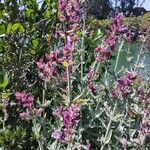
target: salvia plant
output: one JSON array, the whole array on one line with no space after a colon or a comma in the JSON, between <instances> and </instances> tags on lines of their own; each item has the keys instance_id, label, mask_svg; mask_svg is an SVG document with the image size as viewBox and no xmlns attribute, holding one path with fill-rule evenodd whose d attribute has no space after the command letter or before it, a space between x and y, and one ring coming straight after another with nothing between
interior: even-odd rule
<instances>
[{"instance_id":1,"label":"salvia plant","mask_svg":"<svg viewBox=\"0 0 150 150\"><path fill-rule=\"evenodd\" d=\"M89 25L86 21L87 15L82 7L80 0L58 0L57 4L53 3L57 8L53 9L55 23L51 34L44 35L49 50L41 51L44 44L40 47L41 52L36 53L38 56L32 56L32 62L29 61L28 55L22 51L19 54L19 60L16 60L17 64L15 70L16 76L23 74L19 79L15 78L15 74L13 74L13 70L9 70L11 62L11 58L7 58L10 63L6 64L5 72L1 73L0 90L1 88L1 99L0 108L1 112L0 121L0 149L7 150L30 150L34 149L43 150L118 150L122 149L141 150L146 150L150 149L150 89L148 69L145 65L146 60L150 47L150 42L149 29L136 37L136 43L134 40L135 34L129 26L124 25L124 16L121 12L111 20L111 27L105 33L101 29L92 32ZM33 72L29 74L34 78L31 82L29 77L22 77L26 71ZM38 49L39 40L32 40L32 44ZM134 56L131 56L131 52L134 48ZM34 13L32 8L27 13ZM26 37L22 42L29 42ZM46 6L46 0L41 7ZM16 28L20 27L24 30L20 25ZM24 53L24 57L20 55ZM27 59L27 63L23 60ZM15 57L13 53L12 57Z\"/></svg>"}]
</instances>

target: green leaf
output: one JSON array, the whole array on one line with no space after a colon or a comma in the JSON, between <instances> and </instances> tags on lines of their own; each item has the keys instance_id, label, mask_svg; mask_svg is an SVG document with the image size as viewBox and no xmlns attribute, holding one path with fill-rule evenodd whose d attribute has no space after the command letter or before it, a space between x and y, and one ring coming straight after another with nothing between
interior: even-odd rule
<instances>
[{"instance_id":1,"label":"green leaf","mask_svg":"<svg viewBox=\"0 0 150 150\"><path fill-rule=\"evenodd\" d=\"M60 143L59 145L57 141L56 141L52 143L50 147L46 147L50 150L59 150L60 146Z\"/></svg>"},{"instance_id":2,"label":"green leaf","mask_svg":"<svg viewBox=\"0 0 150 150\"><path fill-rule=\"evenodd\" d=\"M19 31L22 32L26 31L25 30L23 26L21 24L19 27Z\"/></svg>"},{"instance_id":3,"label":"green leaf","mask_svg":"<svg viewBox=\"0 0 150 150\"><path fill-rule=\"evenodd\" d=\"M5 32L5 26L6 25L2 24L0 26L0 34L6 33Z\"/></svg>"},{"instance_id":4,"label":"green leaf","mask_svg":"<svg viewBox=\"0 0 150 150\"><path fill-rule=\"evenodd\" d=\"M7 93L3 93L2 95L2 99L8 98L11 94L12 95L13 94L9 92Z\"/></svg>"},{"instance_id":5,"label":"green leaf","mask_svg":"<svg viewBox=\"0 0 150 150\"><path fill-rule=\"evenodd\" d=\"M2 83L0 83L0 89L5 89L8 84L9 84L9 80L6 80Z\"/></svg>"},{"instance_id":6,"label":"green leaf","mask_svg":"<svg viewBox=\"0 0 150 150\"><path fill-rule=\"evenodd\" d=\"M20 23L16 23L12 26L12 30L13 32L17 30L21 24Z\"/></svg>"},{"instance_id":7,"label":"green leaf","mask_svg":"<svg viewBox=\"0 0 150 150\"><path fill-rule=\"evenodd\" d=\"M49 20L51 16L51 11L49 10L47 10L45 15Z\"/></svg>"},{"instance_id":8,"label":"green leaf","mask_svg":"<svg viewBox=\"0 0 150 150\"><path fill-rule=\"evenodd\" d=\"M6 72L3 77L3 80L0 84L0 89L5 89L8 84L9 84L9 80L8 75Z\"/></svg>"},{"instance_id":9,"label":"green leaf","mask_svg":"<svg viewBox=\"0 0 150 150\"><path fill-rule=\"evenodd\" d=\"M37 52L33 49L30 49L31 54L35 55L36 53Z\"/></svg>"},{"instance_id":10,"label":"green leaf","mask_svg":"<svg viewBox=\"0 0 150 150\"><path fill-rule=\"evenodd\" d=\"M0 104L0 110L3 110L5 108L3 104Z\"/></svg>"},{"instance_id":11,"label":"green leaf","mask_svg":"<svg viewBox=\"0 0 150 150\"><path fill-rule=\"evenodd\" d=\"M39 44L39 40L37 39L33 39L32 42L33 48L37 48Z\"/></svg>"},{"instance_id":12,"label":"green leaf","mask_svg":"<svg viewBox=\"0 0 150 150\"><path fill-rule=\"evenodd\" d=\"M28 9L26 12L27 19L28 18L33 17L33 12L35 12L31 9Z\"/></svg>"},{"instance_id":13,"label":"green leaf","mask_svg":"<svg viewBox=\"0 0 150 150\"><path fill-rule=\"evenodd\" d=\"M105 144L108 144L111 139L112 135L112 130L110 130L108 136L105 141Z\"/></svg>"},{"instance_id":14,"label":"green leaf","mask_svg":"<svg viewBox=\"0 0 150 150\"><path fill-rule=\"evenodd\" d=\"M5 50L5 44L2 40L2 43L0 40L0 52L6 51Z\"/></svg>"},{"instance_id":15,"label":"green leaf","mask_svg":"<svg viewBox=\"0 0 150 150\"><path fill-rule=\"evenodd\" d=\"M7 33L10 33L12 29L12 23L9 23L7 27Z\"/></svg>"},{"instance_id":16,"label":"green leaf","mask_svg":"<svg viewBox=\"0 0 150 150\"><path fill-rule=\"evenodd\" d=\"M74 102L80 105L87 105L89 101L88 99L77 99L79 100L75 100Z\"/></svg>"},{"instance_id":17,"label":"green leaf","mask_svg":"<svg viewBox=\"0 0 150 150\"><path fill-rule=\"evenodd\" d=\"M20 31L18 32L24 32L24 28L21 23L15 23L12 27L12 31L14 32L18 30Z\"/></svg>"}]
</instances>

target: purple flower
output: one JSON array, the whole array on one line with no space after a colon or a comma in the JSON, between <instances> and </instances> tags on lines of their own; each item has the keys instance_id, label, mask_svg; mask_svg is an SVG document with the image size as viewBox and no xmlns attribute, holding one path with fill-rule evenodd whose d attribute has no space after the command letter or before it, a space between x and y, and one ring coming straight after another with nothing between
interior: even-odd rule
<instances>
[{"instance_id":1,"label":"purple flower","mask_svg":"<svg viewBox=\"0 0 150 150\"><path fill-rule=\"evenodd\" d=\"M140 132L145 135L148 136L150 136L150 120L143 120L141 124Z\"/></svg>"},{"instance_id":2,"label":"purple flower","mask_svg":"<svg viewBox=\"0 0 150 150\"><path fill-rule=\"evenodd\" d=\"M115 34L111 33L109 33L107 37L108 37L106 40L106 45L108 45L108 48L109 46L112 51L113 51L116 45L117 37ZM112 53L112 52L111 51L111 53Z\"/></svg>"},{"instance_id":3,"label":"purple flower","mask_svg":"<svg viewBox=\"0 0 150 150\"><path fill-rule=\"evenodd\" d=\"M111 29L114 33L124 33L122 32L126 31L126 27L123 25L124 17L123 13L119 13L113 20L112 26Z\"/></svg>"},{"instance_id":4,"label":"purple flower","mask_svg":"<svg viewBox=\"0 0 150 150\"><path fill-rule=\"evenodd\" d=\"M102 63L106 63L108 59L109 60L112 56L112 52L109 48L108 46L103 46L105 47L98 47L95 49L95 53L96 51L98 55L96 56L96 60L102 62Z\"/></svg>"},{"instance_id":5,"label":"purple flower","mask_svg":"<svg viewBox=\"0 0 150 150\"><path fill-rule=\"evenodd\" d=\"M59 0L59 4L58 8L60 11L64 11L65 8L67 4L67 0Z\"/></svg>"},{"instance_id":6,"label":"purple flower","mask_svg":"<svg viewBox=\"0 0 150 150\"><path fill-rule=\"evenodd\" d=\"M112 58L112 54L115 48L117 41L118 37L119 38L118 34L119 35L125 32L127 29L123 24L124 17L123 13L119 13L113 20L111 27L111 30L108 32L106 37L102 45L102 46L96 48L95 51L97 53L96 57L95 57L97 61L99 61L103 63L107 63L108 60Z\"/></svg>"},{"instance_id":7,"label":"purple flower","mask_svg":"<svg viewBox=\"0 0 150 150\"><path fill-rule=\"evenodd\" d=\"M63 132L62 132L58 129L54 131L53 136L56 140L61 141L65 140L64 139L64 135Z\"/></svg>"},{"instance_id":8,"label":"purple flower","mask_svg":"<svg viewBox=\"0 0 150 150\"><path fill-rule=\"evenodd\" d=\"M16 92L15 95L18 102L18 103L24 107L28 108L32 108L34 103L34 96L26 94L25 92Z\"/></svg>"},{"instance_id":9,"label":"purple flower","mask_svg":"<svg viewBox=\"0 0 150 150\"><path fill-rule=\"evenodd\" d=\"M140 88L138 92L137 92L139 100L146 104L149 104L149 100L150 100L148 96L144 90L144 88Z\"/></svg>"},{"instance_id":10,"label":"purple flower","mask_svg":"<svg viewBox=\"0 0 150 150\"><path fill-rule=\"evenodd\" d=\"M44 111L43 108L38 108L40 109L36 109L35 115L38 117L39 115L40 117L43 111Z\"/></svg>"},{"instance_id":11,"label":"purple flower","mask_svg":"<svg viewBox=\"0 0 150 150\"><path fill-rule=\"evenodd\" d=\"M59 133L59 134L55 134L58 135L58 139L59 137L59 135L63 135L63 139L64 138L62 142L67 141L65 142L69 142L70 141L70 137L76 132L76 129L75 129L80 120L80 106L77 104L72 104L68 107L66 107L62 106L57 109L54 113L56 116L60 117L63 121L63 125L64 127L62 133L64 134L60 134L60 133L61 132L57 132L55 133Z\"/></svg>"},{"instance_id":12,"label":"purple flower","mask_svg":"<svg viewBox=\"0 0 150 150\"><path fill-rule=\"evenodd\" d=\"M134 81L137 77L137 74L133 72L129 72L126 74L118 80L118 83L117 88L113 89L111 92L112 97L117 97L119 99L124 98L128 96L132 93L132 86L134 82Z\"/></svg>"},{"instance_id":13,"label":"purple flower","mask_svg":"<svg viewBox=\"0 0 150 150\"><path fill-rule=\"evenodd\" d=\"M93 68L91 68L87 76L88 80L92 80L97 74L96 70Z\"/></svg>"},{"instance_id":14,"label":"purple flower","mask_svg":"<svg viewBox=\"0 0 150 150\"><path fill-rule=\"evenodd\" d=\"M17 92L16 91L15 96L19 105L22 105L26 110L26 112L24 112L20 113L20 118L23 120L27 120L38 117L39 115L40 117L43 111L43 108L38 108L40 109L35 108L34 103L34 96L28 94L24 92Z\"/></svg>"},{"instance_id":15,"label":"purple flower","mask_svg":"<svg viewBox=\"0 0 150 150\"><path fill-rule=\"evenodd\" d=\"M97 91L97 86L94 84L93 80L96 75L97 75L97 73L95 69L91 68L87 76L87 85L89 89L92 93L94 95L96 95Z\"/></svg>"},{"instance_id":16,"label":"purple flower","mask_svg":"<svg viewBox=\"0 0 150 150\"><path fill-rule=\"evenodd\" d=\"M24 113L20 113L20 118L23 120L28 120L30 118L30 114L27 112L22 112Z\"/></svg>"},{"instance_id":17,"label":"purple flower","mask_svg":"<svg viewBox=\"0 0 150 150\"><path fill-rule=\"evenodd\" d=\"M45 54L45 57L39 60L40 61L36 63L38 68L39 68L39 77L47 82L48 81L52 79L55 79L58 75L58 67L59 61L58 61L59 59L58 58L60 53L56 51L53 51L49 54Z\"/></svg>"},{"instance_id":18,"label":"purple flower","mask_svg":"<svg viewBox=\"0 0 150 150\"><path fill-rule=\"evenodd\" d=\"M126 138L122 138L120 141L122 145L123 148L126 149L127 149L128 145L128 142Z\"/></svg>"}]
</instances>

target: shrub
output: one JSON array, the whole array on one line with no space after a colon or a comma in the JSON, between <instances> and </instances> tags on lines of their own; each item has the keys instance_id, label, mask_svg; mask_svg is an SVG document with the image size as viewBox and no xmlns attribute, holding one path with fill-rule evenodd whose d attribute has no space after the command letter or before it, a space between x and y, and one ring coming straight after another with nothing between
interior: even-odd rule
<instances>
[{"instance_id":1,"label":"shrub","mask_svg":"<svg viewBox=\"0 0 150 150\"><path fill-rule=\"evenodd\" d=\"M16 6L16 1L7 1L2 10L2 20L0 42L2 42L0 59L1 63L0 84L0 128L0 148L8 150L12 149L51 150L65 149L69 150L112 149L137 149L150 148L148 140L150 136L150 119L149 115L150 109L150 103L149 92L150 90L149 79L144 78L143 72L146 53L148 52L149 46L149 32L145 33L145 36L136 42L132 42L135 36L124 23L124 17L122 13L118 14L111 22L111 26L104 32L96 29L93 33L80 10L80 4L78 0L66 1L68 0L61 0L57 2L53 1L52 5L48 0L43 2L41 8L38 8L37 1L19 1ZM10 18L15 7L22 4L26 6L24 10L27 15L18 13L15 18ZM134 61L130 54L131 49L135 49ZM126 67L125 60L129 63L130 67ZM139 54L136 47L140 47ZM122 59L121 53L126 56ZM50 12L46 11L50 6ZM42 14L43 10L46 16Z\"/></svg>"},{"instance_id":2,"label":"shrub","mask_svg":"<svg viewBox=\"0 0 150 150\"><path fill-rule=\"evenodd\" d=\"M131 17L125 18L124 22L125 24L126 25L130 27L132 26L136 27L142 31L146 31L149 27L150 26L150 22L149 17L150 19L150 13L146 13L145 15L136 17ZM99 28L105 30L109 29L111 24L111 20L108 19L104 20L98 20L94 18L92 18L87 21L88 22L90 27L91 27L91 30L98 30Z\"/></svg>"}]
</instances>

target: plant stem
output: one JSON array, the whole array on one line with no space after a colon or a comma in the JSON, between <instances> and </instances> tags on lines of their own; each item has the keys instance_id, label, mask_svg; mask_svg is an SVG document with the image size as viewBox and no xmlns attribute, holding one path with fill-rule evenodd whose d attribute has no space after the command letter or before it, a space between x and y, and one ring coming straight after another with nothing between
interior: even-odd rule
<instances>
[{"instance_id":1,"label":"plant stem","mask_svg":"<svg viewBox=\"0 0 150 150\"><path fill-rule=\"evenodd\" d=\"M116 102L114 107L113 110L113 111L108 124L107 127L104 139L104 144L103 142L102 146L100 150L103 150L106 144L105 142L109 133L111 126L113 118L114 117L117 106L117 102Z\"/></svg>"},{"instance_id":2,"label":"plant stem","mask_svg":"<svg viewBox=\"0 0 150 150\"><path fill-rule=\"evenodd\" d=\"M136 63L135 64L134 71L136 71L138 64L140 60L140 56L141 57L144 45L144 43L141 47L140 52L137 57Z\"/></svg>"},{"instance_id":3,"label":"plant stem","mask_svg":"<svg viewBox=\"0 0 150 150\"><path fill-rule=\"evenodd\" d=\"M47 83L45 82L44 82L44 86L42 98L42 104L44 107L45 103L45 92L47 87Z\"/></svg>"},{"instance_id":4,"label":"plant stem","mask_svg":"<svg viewBox=\"0 0 150 150\"><path fill-rule=\"evenodd\" d=\"M83 32L83 34L82 36L81 43L81 82L83 82L82 80L83 80L84 64L84 38L85 36ZM84 33L85 30L85 18L83 21L83 31ZM82 83L82 87L81 87L83 90L83 83Z\"/></svg>"},{"instance_id":5,"label":"plant stem","mask_svg":"<svg viewBox=\"0 0 150 150\"><path fill-rule=\"evenodd\" d=\"M67 69L67 74L68 88L68 103L70 106L71 102L71 79L70 66L68 66Z\"/></svg>"},{"instance_id":6,"label":"plant stem","mask_svg":"<svg viewBox=\"0 0 150 150\"><path fill-rule=\"evenodd\" d=\"M38 138L39 150L44 150L43 148L43 144L42 143Z\"/></svg>"},{"instance_id":7,"label":"plant stem","mask_svg":"<svg viewBox=\"0 0 150 150\"><path fill-rule=\"evenodd\" d=\"M114 73L116 73L118 64L121 51L124 44L124 39L123 42L122 40L118 50L117 57L114 70Z\"/></svg>"},{"instance_id":8,"label":"plant stem","mask_svg":"<svg viewBox=\"0 0 150 150\"><path fill-rule=\"evenodd\" d=\"M40 137L40 133L38 132L37 123L36 125L36 120L34 118L33 122L34 132L36 136L38 142L39 148L39 150L44 150L43 147L42 140L41 142L39 135Z\"/></svg>"},{"instance_id":9,"label":"plant stem","mask_svg":"<svg viewBox=\"0 0 150 150\"><path fill-rule=\"evenodd\" d=\"M134 71L136 71L138 64L140 60L140 58L142 54L145 42L147 39L148 35L147 34L143 41L141 47L140 52L137 57L136 64L135 63Z\"/></svg>"}]
</instances>

